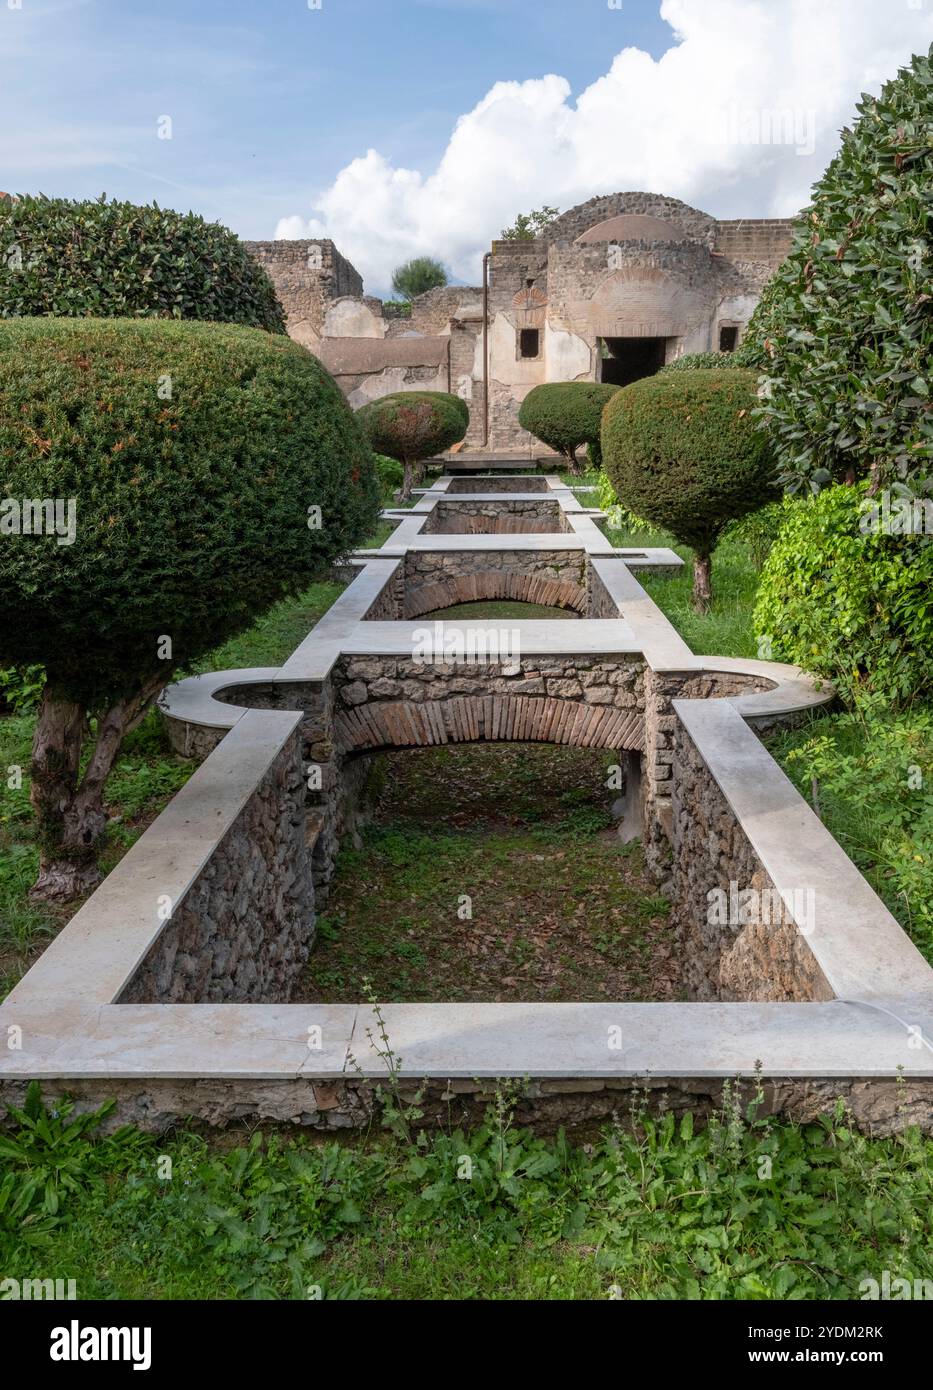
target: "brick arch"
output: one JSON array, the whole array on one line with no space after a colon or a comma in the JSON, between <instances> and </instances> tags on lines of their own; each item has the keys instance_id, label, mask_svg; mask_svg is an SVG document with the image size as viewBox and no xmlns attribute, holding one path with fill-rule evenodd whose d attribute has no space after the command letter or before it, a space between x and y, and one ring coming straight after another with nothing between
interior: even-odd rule
<instances>
[{"instance_id":1,"label":"brick arch","mask_svg":"<svg viewBox=\"0 0 933 1390\"><path fill-rule=\"evenodd\" d=\"M374 702L339 714L336 721L337 745L343 754L386 747L409 748L471 742L507 741L512 742L538 741L582 747L644 751L644 717L641 711L604 705L596 706L572 699L556 697L481 695L420 702L402 701Z\"/></svg>"},{"instance_id":2,"label":"brick arch","mask_svg":"<svg viewBox=\"0 0 933 1390\"><path fill-rule=\"evenodd\" d=\"M404 619L414 619L424 614L468 603L487 601L513 601L571 610L584 616L587 608L587 593L581 585L492 569L465 576L447 576L435 583L427 583L405 594Z\"/></svg>"}]
</instances>

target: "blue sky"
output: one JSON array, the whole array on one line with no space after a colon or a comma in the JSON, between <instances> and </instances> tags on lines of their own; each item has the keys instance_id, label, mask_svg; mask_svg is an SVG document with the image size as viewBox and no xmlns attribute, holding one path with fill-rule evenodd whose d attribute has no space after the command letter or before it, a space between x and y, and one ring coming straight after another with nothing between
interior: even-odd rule
<instances>
[{"instance_id":1,"label":"blue sky","mask_svg":"<svg viewBox=\"0 0 933 1390\"><path fill-rule=\"evenodd\" d=\"M858 94L930 41L932 3L915 10L907 0L663 0L631 0L479 0L322 0L320 9L292 0L0 0L0 188L82 197L100 194L193 209L249 238L330 233L364 271L369 289L384 290L391 265L408 254L435 252L462 278L471 276L479 251L514 213L546 201L562 206L617 187L647 187L685 197L720 215L770 215L798 207L835 146L836 132ZM812 153L736 148L727 160L693 147L710 89L745 106L764 97L819 116L819 137ZM171 139L158 139L158 121L171 117Z\"/></svg>"},{"instance_id":2,"label":"blue sky","mask_svg":"<svg viewBox=\"0 0 933 1390\"><path fill-rule=\"evenodd\" d=\"M416 167L437 162L456 120L497 80L537 77L558 70L579 88L606 70L606 54L629 42L660 52L671 37L654 4L628 0L625 13L610 10L604 0L323 0L320 10L308 9L307 0L162 0L23 0L19 11L0 0L0 55L5 73L18 68L18 80L0 95L3 128L22 142L21 154L3 160L1 187L82 197L102 192L139 201L156 198L218 217L246 237L272 237L277 220L329 182L340 168L375 142L392 161ZM172 141L157 139L157 117L172 116ZM32 143L33 133L50 132L51 140Z\"/></svg>"}]
</instances>

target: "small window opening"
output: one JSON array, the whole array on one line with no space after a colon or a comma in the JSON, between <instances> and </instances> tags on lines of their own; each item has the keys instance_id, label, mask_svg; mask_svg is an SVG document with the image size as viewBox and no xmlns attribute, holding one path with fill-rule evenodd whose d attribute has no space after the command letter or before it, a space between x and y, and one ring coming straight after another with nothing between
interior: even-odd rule
<instances>
[{"instance_id":1,"label":"small window opening","mask_svg":"<svg viewBox=\"0 0 933 1390\"><path fill-rule=\"evenodd\" d=\"M736 350L738 342L738 328L734 326L730 327L723 327L720 329L719 344L719 350L724 353L730 353Z\"/></svg>"},{"instance_id":2,"label":"small window opening","mask_svg":"<svg viewBox=\"0 0 933 1390\"><path fill-rule=\"evenodd\" d=\"M522 358L536 358L539 354L539 329L520 329L520 354Z\"/></svg>"},{"instance_id":3,"label":"small window opening","mask_svg":"<svg viewBox=\"0 0 933 1390\"><path fill-rule=\"evenodd\" d=\"M525 285L526 283L526 288L533 288L535 284L535 280L532 276L532 278L526 278Z\"/></svg>"}]
</instances>

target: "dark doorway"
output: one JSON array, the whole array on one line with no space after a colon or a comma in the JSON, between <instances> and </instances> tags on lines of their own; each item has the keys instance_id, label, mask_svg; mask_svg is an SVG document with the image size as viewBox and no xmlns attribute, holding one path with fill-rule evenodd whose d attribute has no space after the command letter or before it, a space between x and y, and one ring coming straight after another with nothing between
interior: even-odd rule
<instances>
[{"instance_id":1,"label":"dark doorway","mask_svg":"<svg viewBox=\"0 0 933 1390\"><path fill-rule=\"evenodd\" d=\"M605 383L623 386L640 379L654 374L665 365L667 338L606 338L601 340L609 354L600 358L600 380Z\"/></svg>"}]
</instances>

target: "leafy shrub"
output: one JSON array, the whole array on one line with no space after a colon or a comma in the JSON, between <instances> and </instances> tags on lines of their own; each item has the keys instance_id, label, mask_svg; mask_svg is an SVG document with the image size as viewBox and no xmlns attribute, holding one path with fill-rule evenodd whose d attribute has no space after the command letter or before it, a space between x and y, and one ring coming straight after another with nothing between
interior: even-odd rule
<instances>
[{"instance_id":1,"label":"leafy shrub","mask_svg":"<svg viewBox=\"0 0 933 1390\"><path fill-rule=\"evenodd\" d=\"M764 407L785 477L792 488L818 490L832 481L851 482L869 476L882 483L897 478L918 485L929 475L933 444L929 367L933 341L933 250L930 243L930 190L933 162L929 132L933 117L933 66L930 55L918 56L884 87L880 97L862 96L857 122L843 133L841 149L814 190L812 205L801 215L789 257L768 286L748 334L770 378L770 399Z\"/></svg>"},{"instance_id":2,"label":"leafy shrub","mask_svg":"<svg viewBox=\"0 0 933 1390\"><path fill-rule=\"evenodd\" d=\"M380 454L375 454L374 457L377 476L382 487L384 494L390 497L401 488L404 477L404 469L402 464L393 458Z\"/></svg>"},{"instance_id":3,"label":"leafy shrub","mask_svg":"<svg viewBox=\"0 0 933 1390\"><path fill-rule=\"evenodd\" d=\"M933 1277L928 1227L933 1190L933 1143L914 1128L881 1140L854 1132L842 1104L813 1123L796 1125L765 1114L761 1093L747 1106L727 1081L720 1109L702 1126L691 1115L637 1116L638 1125L618 1124L581 1146L563 1134L543 1139L517 1126L507 1088L499 1087L484 1124L469 1129L429 1130L412 1142L329 1143L257 1133L233 1149L189 1133L73 1138L82 1165L79 1189L63 1187L55 1217L40 1213L41 1192L31 1194L34 1214L52 1224L53 1240L42 1249L42 1274L73 1277L87 1298L130 1298L161 1290L167 1297L307 1300L313 1283L325 1298L447 1298L464 1290L483 1298L604 1299L614 1285L623 1299L853 1299L863 1280L886 1269L918 1278ZM14 1143L0 1186L0 1259L9 1272L19 1269L26 1233L3 1207L7 1189L18 1206L32 1185L34 1140L11 1126ZM156 1157L171 1157L173 1180L166 1182ZM761 1177L763 1156L770 1159L773 1177ZM471 1181L462 1180L463 1158L470 1159Z\"/></svg>"},{"instance_id":4,"label":"leafy shrub","mask_svg":"<svg viewBox=\"0 0 933 1390\"><path fill-rule=\"evenodd\" d=\"M519 425L551 448L566 457L573 472L580 473L576 450L585 445L596 445L601 460L600 435L603 410L620 388L614 385L590 382L545 383L532 389L522 402L519 413Z\"/></svg>"},{"instance_id":5,"label":"leafy shrub","mask_svg":"<svg viewBox=\"0 0 933 1390\"><path fill-rule=\"evenodd\" d=\"M674 371L716 369L731 369L742 364L736 361L737 354L711 351L687 354L669 363L660 370L665 373Z\"/></svg>"},{"instance_id":6,"label":"leafy shrub","mask_svg":"<svg viewBox=\"0 0 933 1390\"><path fill-rule=\"evenodd\" d=\"M233 233L194 214L113 201L76 201L29 196L0 203L0 317L25 316L164 317L238 323L284 334L284 319L271 280Z\"/></svg>"},{"instance_id":7,"label":"leafy shrub","mask_svg":"<svg viewBox=\"0 0 933 1390\"><path fill-rule=\"evenodd\" d=\"M426 392L398 392L380 398L361 407L355 414L374 450L403 464L403 478L400 501L408 501L423 475L423 462L463 439L469 424L469 407L460 397L448 393Z\"/></svg>"},{"instance_id":8,"label":"leafy shrub","mask_svg":"<svg viewBox=\"0 0 933 1390\"><path fill-rule=\"evenodd\" d=\"M905 701L930 689L930 653L933 642L933 609L928 598L933 589L933 544L928 537L885 534L865 526L866 483L855 487L838 485L825 489L818 497L797 500L789 509L764 569L754 619L757 632L770 638L775 655L834 681L847 696L866 688L892 701Z\"/></svg>"},{"instance_id":9,"label":"leafy shrub","mask_svg":"<svg viewBox=\"0 0 933 1390\"><path fill-rule=\"evenodd\" d=\"M17 714L32 710L39 701L45 681L45 674L42 666L32 665L18 668L0 668L0 713L5 707Z\"/></svg>"},{"instance_id":10,"label":"leafy shrub","mask_svg":"<svg viewBox=\"0 0 933 1390\"><path fill-rule=\"evenodd\" d=\"M103 826L102 790L123 734L133 728L172 673L246 628L276 600L301 591L339 555L369 535L378 513L378 492L370 449L338 387L316 359L286 337L229 325L144 320L32 318L0 320L0 450L5 464L0 514L0 665L27 666L41 661L47 672L34 753L32 785L43 848L42 891L75 891L79 864L93 882L93 850ZM53 534L15 534L19 499L74 499L72 544ZM79 786L78 758L84 722L98 715L100 740Z\"/></svg>"},{"instance_id":11,"label":"leafy shrub","mask_svg":"<svg viewBox=\"0 0 933 1390\"><path fill-rule=\"evenodd\" d=\"M527 214L522 213L517 215L515 222L501 231L500 238L507 241L531 241L544 236L559 215L559 209L545 205L541 209L533 210Z\"/></svg>"},{"instance_id":12,"label":"leafy shrub","mask_svg":"<svg viewBox=\"0 0 933 1390\"><path fill-rule=\"evenodd\" d=\"M634 383L620 391L609 404L604 415L602 441L606 471L623 505L694 549L694 604L704 612L711 601L711 555L726 524L763 506L777 496L773 459L767 437L751 416L757 400L755 375L745 370L698 370L656 375Z\"/></svg>"},{"instance_id":13,"label":"leafy shrub","mask_svg":"<svg viewBox=\"0 0 933 1390\"><path fill-rule=\"evenodd\" d=\"M596 484L598 505L608 516L610 526L615 530L640 531L651 531L656 529L651 523L631 512L621 504L610 479L604 471L599 477Z\"/></svg>"},{"instance_id":14,"label":"leafy shrub","mask_svg":"<svg viewBox=\"0 0 933 1390\"><path fill-rule=\"evenodd\" d=\"M729 524L723 533L724 537L740 542L747 547L752 565L756 571L761 571L772 549L788 510L793 506L793 499L783 496L779 501L775 501Z\"/></svg>"},{"instance_id":15,"label":"leafy shrub","mask_svg":"<svg viewBox=\"0 0 933 1390\"><path fill-rule=\"evenodd\" d=\"M925 773L933 761L933 709L919 706L893 716L885 695L858 693L853 709L781 736L773 751L806 797L815 796L823 820L927 957L933 963L933 783Z\"/></svg>"}]
</instances>

